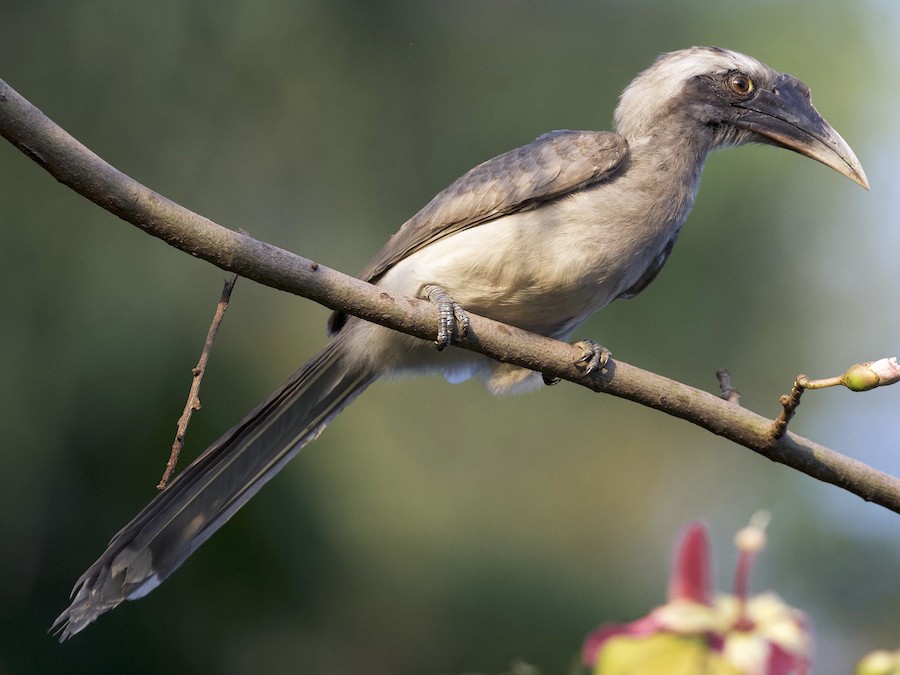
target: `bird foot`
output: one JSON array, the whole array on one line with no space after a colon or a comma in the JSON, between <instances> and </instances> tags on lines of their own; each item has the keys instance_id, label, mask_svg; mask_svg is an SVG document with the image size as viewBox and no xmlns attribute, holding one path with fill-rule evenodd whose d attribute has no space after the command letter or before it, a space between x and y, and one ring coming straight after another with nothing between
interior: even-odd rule
<instances>
[{"instance_id":1,"label":"bird foot","mask_svg":"<svg viewBox=\"0 0 900 675\"><path fill-rule=\"evenodd\" d=\"M583 352L581 359L575 362L575 365L584 368L586 375L601 369L608 363L612 353L607 348L592 340L583 340L575 343L575 346L582 348Z\"/></svg>"},{"instance_id":2,"label":"bird foot","mask_svg":"<svg viewBox=\"0 0 900 675\"><path fill-rule=\"evenodd\" d=\"M423 288L424 295L438 309L439 317L439 326L435 343L439 352L451 344L452 338L455 333L462 337L467 335L469 327L469 318L462 306L458 303L441 287L434 285L428 285Z\"/></svg>"},{"instance_id":3,"label":"bird foot","mask_svg":"<svg viewBox=\"0 0 900 675\"><path fill-rule=\"evenodd\" d=\"M574 345L583 349L583 353L580 359L574 363L575 365L584 369L586 375L601 369L608 363L612 353L607 348L592 340L584 340L576 343ZM542 374L544 384L551 386L559 383L560 378L551 376L546 374Z\"/></svg>"}]
</instances>

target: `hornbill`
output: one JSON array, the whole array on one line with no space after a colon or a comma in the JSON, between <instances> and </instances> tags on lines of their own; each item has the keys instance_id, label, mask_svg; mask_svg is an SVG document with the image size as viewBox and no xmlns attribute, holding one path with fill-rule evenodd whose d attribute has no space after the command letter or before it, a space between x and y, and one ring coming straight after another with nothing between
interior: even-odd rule
<instances>
[{"instance_id":1,"label":"hornbill","mask_svg":"<svg viewBox=\"0 0 900 675\"><path fill-rule=\"evenodd\" d=\"M328 321L332 340L281 387L204 452L112 539L106 551L76 582L71 603L50 629L65 640L123 601L142 597L161 583L374 380L385 375L438 372L454 383L479 375L493 393L520 391L540 384L542 375L461 349L439 350L451 342L453 330L465 331L468 311L563 341L589 316L617 298L633 298L658 275L694 202L705 160L713 149L756 142L788 149L824 163L868 190L867 178L854 152L813 107L807 85L746 55L719 48L695 47L662 55L624 90L615 113L616 132L555 131L476 166L437 195L398 230L359 276L394 294L428 298L438 307L441 325L436 345L338 312ZM609 353L587 340L583 364L588 371L601 365Z\"/></svg>"}]
</instances>

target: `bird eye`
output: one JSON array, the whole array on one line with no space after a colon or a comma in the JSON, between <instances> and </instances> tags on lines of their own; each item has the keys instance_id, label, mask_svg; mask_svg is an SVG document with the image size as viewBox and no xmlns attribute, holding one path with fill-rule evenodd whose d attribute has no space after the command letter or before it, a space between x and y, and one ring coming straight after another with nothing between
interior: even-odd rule
<instances>
[{"instance_id":1,"label":"bird eye","mask_svg":"<svg viewBox=\"0 0 900 675\"><path fill-rule=\"evenodd\" d=\"M728 79L728 85L732 92L740 96L744 96L752 92L755 88L752 80L748 77L740 73L734 73Z\"/></svg>"}]
</instances>

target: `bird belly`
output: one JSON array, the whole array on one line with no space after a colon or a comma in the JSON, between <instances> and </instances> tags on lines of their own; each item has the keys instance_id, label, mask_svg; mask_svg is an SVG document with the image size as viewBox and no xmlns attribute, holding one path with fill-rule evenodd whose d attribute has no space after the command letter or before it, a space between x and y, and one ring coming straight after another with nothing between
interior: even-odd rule
<instances>
[{"instance_id":1,"label":"bird belly","mask_svg":"<svg viewBox=\"0 0 900 675\"><path fill-rule=\"evenodd\" d=\"M644 227L632 229L615 228L603 215L617 212L610 203L588 192L552 201L534 210L508 215L444 237L405 258L386 272L377 285L397 294L423 297L423 287L436 284L448 292L467 311L546 336L566 340L585 319L635 285L661 253L681 222L660 225L643 218ZM432 345L419 341L425 350L396 350L395 371L438 369L451 381L460 381L479 373L488 375L488 387L495 392L520 391L540 384L540 378L522 369L492 361L474 353L454 349L437 355Z\"/></svg>"},{"instance_id":2,"label":"bird belly","mask_svg":"<svg viewBox=\"0 0 900 675\"><path fill-rule=\"evenodd\" d=\"M421 297L423 287L433 284L443 288L468 311L548 336L563 337L572 331L579 322L614 298L619 285L612 262L592 242L584 240L584 229L568 227L543 208L500 218L441 239L404 259L385 274L378 285L394 292Z\"/></svg>"}]
</instances>

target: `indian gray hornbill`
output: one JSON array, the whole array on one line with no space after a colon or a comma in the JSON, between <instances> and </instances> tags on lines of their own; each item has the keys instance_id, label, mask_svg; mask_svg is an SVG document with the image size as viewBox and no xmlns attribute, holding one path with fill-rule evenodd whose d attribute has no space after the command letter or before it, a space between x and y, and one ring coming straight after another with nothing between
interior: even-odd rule
<instances>
[{"instance_id":1,"label":"indian gray hornbill","mask_svg":"<svg viewBox=\"0 0 900 675\"><path fill-rule=\"evenodd\" d=\"M465 331L468 311L564 341L589 316L615 299L635 296L655 278L669 254L694 201L705 161L712 149L758 142L788 149L821 162L868 189L867 178L853 151L812 106L809 88L794 77L776 71L750 57L725 49L696 47L662 55L624 90L615 114L616 132L556 131L478 165L446 188L400 228L359 276L395 294L428 298L438 306L441 323L437 347L449 345L453 331ZM334 314L329 323L332 341L282 386L200 456L113 538L107 549L76 583L71 604L51 628L65 640L126 599L141 598L161 583L375 379L388 374L438 372L454 383L478 375L492 392L520 391L541 382L541 375L461 349L435 350L434 344L341 314ZM599 367L608 353L593 342L584 342L584 367Z\"/></svg>"}]
</instances>

